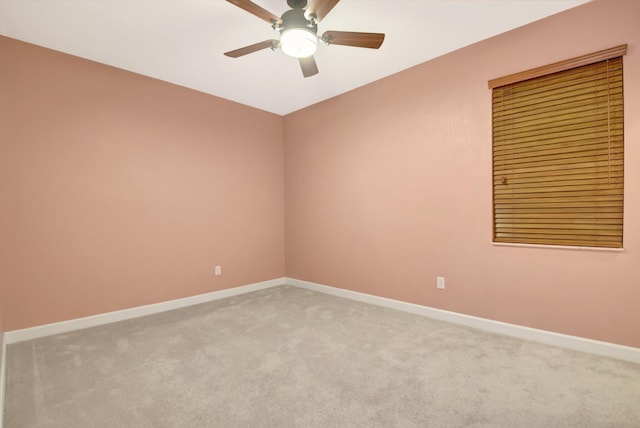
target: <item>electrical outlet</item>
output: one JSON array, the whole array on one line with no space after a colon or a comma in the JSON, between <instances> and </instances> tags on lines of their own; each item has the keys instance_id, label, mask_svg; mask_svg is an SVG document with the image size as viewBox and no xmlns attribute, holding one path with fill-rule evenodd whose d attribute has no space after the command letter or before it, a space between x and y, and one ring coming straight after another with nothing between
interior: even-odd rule
<instances>
[{"instance_id":1,"label":"electrical outlet","mask_svg":"<svg viewBox=\"0 0 640 428\"><path fill-rule=\"evenodd\" d=\"M222 274L221 271L221 266L215 266L215 270L214 272L215 276L220 276Z\"/></svg>"},{"instance_id":2,"label":"electrical outlet","mask_svg":"<svg viewBox=\"0 0 640 428\"><path fill-rule=\"evenodd\" d=\"M445 289L445 278L440 276L438 276L436 285L438 289Z\"/></svg>"}]
</instances>

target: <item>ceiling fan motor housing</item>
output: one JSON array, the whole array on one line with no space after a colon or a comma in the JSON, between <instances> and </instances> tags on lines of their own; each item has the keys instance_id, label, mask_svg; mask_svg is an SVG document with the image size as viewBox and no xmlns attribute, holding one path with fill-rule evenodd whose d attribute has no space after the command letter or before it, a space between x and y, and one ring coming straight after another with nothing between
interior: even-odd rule
<instances>
[{"instance_id":1,"label":"ceiling fan motor housing","mask_svg":"<svg viewBox=\"0 0 640 428\"><path fill-rule=\"evenodd\" d=\"M305 11L301 9L291 9L283 14L281 18L282 23L279 29L281 34L290 29L298 28L299 29L304 29L313 33L313 34L317 34L317 25L314 21L307 19L305 15Z\"/></svg>"}]
</instances>

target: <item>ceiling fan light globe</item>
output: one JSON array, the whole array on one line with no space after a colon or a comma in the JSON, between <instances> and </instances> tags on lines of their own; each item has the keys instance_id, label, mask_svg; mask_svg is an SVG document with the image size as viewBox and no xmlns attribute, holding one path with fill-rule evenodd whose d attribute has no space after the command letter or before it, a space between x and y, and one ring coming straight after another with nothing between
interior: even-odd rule
<instances>
[{"instance_id":1,"label":"ceiling fan light globe","mask_svg":"<svg viewBox=\"0 0 640 428\"><path fill-rule=\"evenodd\" d=\"M300 28L292 28L282 32L280 42L281 48L284 53L295 58L305 58L314 54L317 48L317 37L313 32Z\"/></svg>"}]
</instances>

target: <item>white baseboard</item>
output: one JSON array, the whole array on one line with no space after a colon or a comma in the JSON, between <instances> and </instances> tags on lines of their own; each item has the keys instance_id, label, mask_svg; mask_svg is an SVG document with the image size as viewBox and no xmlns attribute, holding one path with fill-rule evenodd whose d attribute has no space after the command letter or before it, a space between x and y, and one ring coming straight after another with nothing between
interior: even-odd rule
<instances>
[{"instance_id":1,"label":"white baseboard","mask_svg":"<svg viewBox=\"0 0 640 428\"><path fill-rule=\"evenodd\" d=\"M285 278L286 284L353 300L398 310L435 319L462 325L486 331L563 348L585 352L632 362L640 363L640 348L631 347L543 330L506 323L463 314L366 294L291 278Z\"/></svg>"},{"instance_id":2,"label":"white baseboard","mask_svg":"<svg viewBox=\"0 0 640 428\"><path fill-rule=\"evenodd\" d=\"M4 410L5 384L6 370L6 338L3 339L4 334L0 332L0 338L1 342L0 347L2 354L0 361L0 428L3 428Z\"/></svg>"},{"instance_id":3,"label":"white baseboard","mask_svg":"<svg viewBox=\"0 0 640 428\"><path fill-rule=\"evenodd\" d=\"M285 284L285 278L274 279L237 287L168 301L121 310L75 319L6 332L4 334L4 344L9 344L72 331L139 317L221 299Z\"/></svg>"},{"instance_id":4,"label":"white baseboard","mask_svg":"<svg viewBox=\"0 0 640 428\"><path fill-rule=\"evenodd\" d=\"M633 362L640 363L640 348L631 347L512 324L487 319L444 310L376 296L291 278L279 278L271 280L164 302L127 309L23 329L4 332L2 363L0 369L0 398L3 397L5 369L6 346L14 343L139 317L207 302L286 284L349 299L462 325L486 331L560 347Z\"/></svg>"}]
</instances>

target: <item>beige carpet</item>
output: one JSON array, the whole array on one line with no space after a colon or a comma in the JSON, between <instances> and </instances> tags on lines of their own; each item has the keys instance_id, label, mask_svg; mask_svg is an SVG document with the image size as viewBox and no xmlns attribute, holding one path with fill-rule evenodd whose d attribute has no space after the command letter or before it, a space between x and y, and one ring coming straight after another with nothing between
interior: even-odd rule
<instances>
[{"instance_id":1,"label":"beige carpet","mask_svg":"<svg viewBox=\"0 0 640 428\"><path fill-rule=\"evenodd\" d=\"M544 427L591 427L640 428L640 365L535 344L288 286L282 286L184 309L65 334L15 344L8 346L5 428L42 427L368 427L489 427L493 428Z\"/></svg>"}]
</instances>

